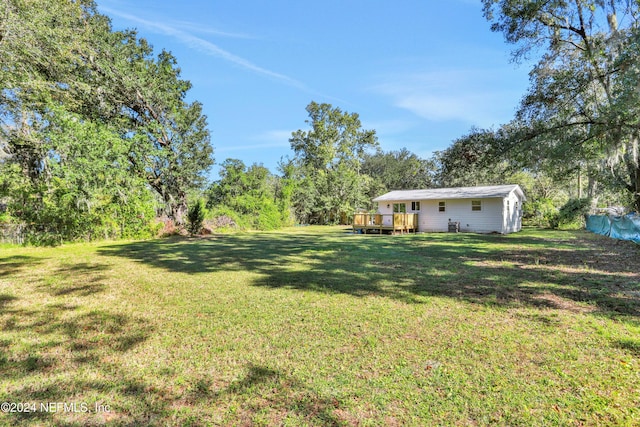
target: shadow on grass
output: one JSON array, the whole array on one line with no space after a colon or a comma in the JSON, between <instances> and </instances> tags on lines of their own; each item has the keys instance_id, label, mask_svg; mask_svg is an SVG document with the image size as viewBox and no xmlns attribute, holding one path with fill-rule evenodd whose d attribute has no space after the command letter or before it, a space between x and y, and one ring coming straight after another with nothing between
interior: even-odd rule
<instances>
[{"instance_id":1,"label":"shadow on grass","mask_svg":"<svg viewBox=\"0 0 640 427\"><path fill-rule=\"evenodd\" d=\"M38 290L45 292L55 297L60 296L70 296L87 297L104 291L104 286L102 282L105 278L101 272L108 270L108 266L101 264L78 263L70 265L57 267L49 276L50 282L39 285Z\"/></svg>"},{"instance_id":2,"label":"shadow on grass","mask_svg":"<svg viewBox=\"0 0 640 427\"><path fill-rule=\"evenodd\" d=\"M32 267L36 264L42 262L42 258L38 258L30 256L20 255L16 255L14 256L4 257L0 257L0 278L7 276L13 275L27 268L28 267Z\"/></svg>"},{"instance_id":3,"label":"shadow on grass","mask_svg":"<svg viewBox=\"0 0 640 427\"><path fill-rule=\"evenodd\" d=\"M484 305L545 307L603 314L610 316L640 316L640 250L632 245L621 245L613 240L580 232L565 233L539 231L534 235L427 234L404 236L368 236L337 233L333 228L331 233L262 233L213 237L200 239L175 238L104 247L99 251L102 255L124 257L153 267L186 274L198 274L222 271L251 271L259 274L252 284L258 286L341 293L357 296L381 296L419 304L432 296L444 296Z\"/></svg>"},{"instance_id":4,"label":"shadow on grass","mask_svg":"<svg viewBox=\"0 0 640 427\"><path fill-rule=\"evenodd\" d=\"M541 233L535 236L431 235L403 236L361 236L336 233L326 235L311 233L275 233L253 234L195 239L179 238L105 246L99 250L100 255L126 258L167 272L196 275L225 271L254 272L252 286L352 295L359 298L378 296L416 304L427 302L430 297L448 297L479 305L506 307L537 307L593 313L638 322L639 310L640 258L632 246L614 244L607 240L576 234ZM212 378L184 373L184 391L172 380L163 386L118 363L156 332L146 319L114 312L109 307L89 308L89 301L101 297L105 290L106 265L80 263L53 269L50 282L39 281L35 288L48 298L45 304L24 304L27 295L0 293L0 329L9 339L0 340L0 402L91 402L95 396L112 398L113 412L64 415L44 412L0 414L0 424L19 425L49 424L62 425L163 425L174 418L194 426L210 423L243 425L260 424L300 424L351 425L359 420L350 420L340 401L317 392L293 377L268 366L248 365L243 376L220 387ZM217 412L230 419L201 421L197 418L208 405L219 405ZM556 323L547 310L525 315L549 328ZM613 344L638 356L639 343L635 340L620 340ZM19 273L28 260L15 259L13 273ZM143 353L134 356L145 363Z\"/></svg>"},{"instance_id":5,"label":"shadow on grass","mask_svg":"<svg viewBox=\"0 0 640 427\"><path fill-rule=\"evenodd\" d=\"M233 415L234 420L227 420L233 424L250 425L260 418L270 425L284 425L284 418L288 418L292 421L305 424L331 426L345 425L334 414L335 409L339 409L340 405L336 399L323 397L292 377L270 368L252 364L248 366L246 375L242 378L234 381L224 388L217 390L212 390L209 384L200 382L194 390L193 397L197 399L204 399L213 404L222 404L226 402L239 402L241 408L239 413Z\"/></svg>"},{"instance_id":6,"label":"shadow on grass","mask_svg":"<svg viewBox=\"0 0 640 427\"><path fill-rule=\"evenodd\" d=\"M640 339L628 338L626 339L617 340L613 342L614 346L622 349L627 350L632 353L636 357L640 357Z\"/></svg>"},{"instance_id":7,"label":"shadow on grass","mask_svg":"<svg viewBox=\"0 0 640 427\"><path fill-rule=\"evenodd\" d=\"M0 294L0 312L2 311L3 307L12 301L16 300L18 298L14 296L7 294Z\"/></svg>"},{"instance_id":8,"label":"shadow on grass","mask_svg":"<svg viewBox=\"0 0 640 427\"><path fill-rule=\"evenodd\" d=\"M62 408L54 408L50 411L42 410L41 404L57 403L81 405L88 402L88 395L114 395L131 393L132 407L152 407L153 396L146 396L147 383L137 379L114 362L143 342L155 331L146 319L114 312L106 306L95 309L95 300L103 297L104 286L102 271L106 270L105 265L79 263L55 268L37 281L33 288L43 295L40 302L37 296L22 294L17 290L16 295L0 294L0 332L9 339L0 340L0 402L33 403L35 410L0 414L0 424L15 425L53 424L58 425L98 425L111 420L108 412L99 416L76 407L69 414ZM125 424L144 425L148 415L127 415ZM163 408L155 408L162 413Z\"/></svg>"}]
</instances>

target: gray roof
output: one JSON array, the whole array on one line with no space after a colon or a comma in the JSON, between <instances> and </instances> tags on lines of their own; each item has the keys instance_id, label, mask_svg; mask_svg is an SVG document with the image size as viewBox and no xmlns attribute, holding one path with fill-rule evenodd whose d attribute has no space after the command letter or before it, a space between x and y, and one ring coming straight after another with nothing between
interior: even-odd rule
<instances>
[{"instance_id":1,"label":"gray roof","mask_svg":"<svg viewBox=\"0 0 640 427\"><path fill-rule=\"evenodd\" d=\"M389 192L373 199L374 202L387 201L407 201L455 199L497 198L503 198L509 195L513 190L520 194L524 200L525 198L522 189L517 185L498 185L494 186L466 187L431 189L405 190L397 190Z\"/></svg>"}]
</instances>

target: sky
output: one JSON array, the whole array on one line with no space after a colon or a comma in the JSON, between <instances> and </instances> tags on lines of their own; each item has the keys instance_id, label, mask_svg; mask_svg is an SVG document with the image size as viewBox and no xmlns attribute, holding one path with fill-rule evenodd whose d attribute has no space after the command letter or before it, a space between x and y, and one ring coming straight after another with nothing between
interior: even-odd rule
<instances>
[{"instance_id":1,"label":"sky","mask_svg":"<svg viewBox=\"0 0 640 427\"><path fill-rule=\"evenodd\" d=\"M482 15L480 0L324 0L320 2L293 0L182 0L97 0L100 12L110 17L114 30L134 29L153 46L157 53L164 49L175 55L182 72L181 76L193 84L187 100L201 102L207 115L216 164L211 170L210 179L217 179L219 164L228 158L240 159L248 166L254 163L262 164L276 174L279 160L294 156L289 143L292 131L309 129L306 107L310 102L327 103L346 112L359 114L363 129L375 129L382 151L405 148L423 158L430 158L434 151L443 150L474 127L485 128L496 127L510 120L527 88L529 67L510 62L512 46L505 44L501 34L490 32L490 25Z\"/></svg>"}]
</instances>

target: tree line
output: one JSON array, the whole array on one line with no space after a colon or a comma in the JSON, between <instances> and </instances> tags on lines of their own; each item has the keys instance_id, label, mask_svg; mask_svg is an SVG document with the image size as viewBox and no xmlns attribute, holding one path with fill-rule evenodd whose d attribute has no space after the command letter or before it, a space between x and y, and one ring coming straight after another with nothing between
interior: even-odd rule
<instances>
[{"instance_id":1,"label":"tree line","mask_svg":"<svg viewBox=\"0 0 640 427\"><path fill-rule=\"evenodd\" d=\"M43 3L32 0L0 0L0 223L26 223L32 243L58 242L63 240L153 236L159 229L155 218L163 214L180 227L186 223L188 207L208 208L210 217L227 217L243 228L272 229L296 223L327 224L347 222L355 209L372 210L371 198L390 190L517 183L523 186L530 202L525 205L526 217L541 224L553 223L562 205L585 207L574 200L589 198L590 203L627 205L640 212L640 173L638 140L639 56L638 2L624 1L483 0L484 13L494 31L503 32L506 41L515 45L514 60L539 57L530 74L532 81L513 120L495 129L473 129L427 160L406 149L382 151L375 130L363 129L358 114L312 101L307 107L307 128L293 132L289 140L294 155L281 160L276 174L259 164L245 165L239 158L222 161L219 181L206 182L214 161L207 121L200 103L185 101L192 84L183 78L176 60L168 51L158 53L134 31L113 31L109 18L98 13L94 0L63 0Z\"/></svg>"},{"instance_id":2,"label":"tree line","mask_svg":"<svg viewBox=\"0 0 640 427\"><path fill-rule=\"evenodd\" d=\"M309 129L294 131L289 139L294 156L280 161L279 174L272 174L263 165L255 164L248 167L239 159L227 159L221 166L221 179L212 183L205 193L208 207L217 215L228 215L247 228L271 229L294 224L347 224L356 210L374 211L373 198L391 190L489 185L509 183L520 184L529 199L524 206L524 219L533 225L547 226L570 225L577 214L587 211L592 204L633 206L633 200L624 188L603 180L596 197L588 200L593 178L581 180L579 170L562 175L534 161L524 165L512 151L501 151L500 130L471 129L469 133L455 140L447 149L435 152L430 158L422 158L405 148L386 152L381 149L375 131L363 129L358 114L346 112L329 104L311 102L307 107Z\"/></svg>"}]
</instances>

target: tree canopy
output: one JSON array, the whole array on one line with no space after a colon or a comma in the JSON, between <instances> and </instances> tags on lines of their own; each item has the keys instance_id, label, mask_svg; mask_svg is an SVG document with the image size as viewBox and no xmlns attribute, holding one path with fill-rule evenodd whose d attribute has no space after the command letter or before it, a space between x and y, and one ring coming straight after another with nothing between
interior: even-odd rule
<instances>
[{"instance_id":1,"label":"tree canopy","mask_svg":"<svg viewBox=\"0 0 640 427\"><path fill-rule=\"evenodd\" d=\"M247 167L242 160L229 158L221 164L220 179L212 183L207 190L208 207L221 215L231 216L237 224L250 228L269 230L292 224L291 201L291 189L292 183L290 178L276 176L261 164L254 164Z\"/></svg>"},{"instance_id":2,"label":"tree canopy","mask_svg":"<svg viewBox=\"0 0 640 427\"><path fill-rule=\"evenodd\" d=\"M590 179L590 194L595 195L597 182L605 180L630 192L633 197L636 210L640 211L639 117L637 82L640 75L638 43L640 35L638 25L639 2L623 0L591 1L585 0L563 1L534 0L524 2L517 0L483 0L484 14L492 23L492 30L503 33L506 41L516 46L513 52L515 61L538 54L539 60L530 73L531 85L513 122L505 127L500 142L503 151L527 165L544 164L558 175L566 174L574 170L584 169Z\"/></svg>"},{"instance_id":3,"label":"tree canopy","mask_svg":"<svg viewBox=\"0 0 640 427\"><path fill-rule=\"evenodd\" d=\"M362 172L374 179L374 188L376 193L384 192L392 190L397 190L423 188L428 188L434 186L435 164L431 159L423 159L410 151L406 147L399 150L386 152L379 149L374 153L366 153L363 159ZM374 197L380 194L375 194Z\"/></svg>"},{"instance_id":4,"label":"tree canopy","mask_svg":"<svg viewBox=\"0 0 640 427\"><path fill-rule=\"evenodd\" d=\"M93 0L42 2L27 0L0 0L0 83L4 89L0 92L0 196L6 203L12 216L60 238L72 238L97 232L104 235L123 234L123 229L137 222L147 224L155 215L156 197L179 224L186 213L186 195L189 190L204 183L205 173L213 162L207 122L199 102L187 103L185 99L191 83L181 79L176 60L167 51L155 56L152 48L133 31L113 32L108 18L99 14Z\"/></svg>"},{"instance_id":5,"label":"tree canopy","mask_svg":"<svg viewBox=\"0 0 640 427\"><path fill-rule=\"evenodd\" d=\"M349 113L325 103L321 104L312 101L306 108L310 118L305 122L312 128L306 131L300 130L293 132L289 141L295 154L294 162L298 167L298 177L299 183L293 196L297 217L306 222L319 224L342 222L358 207L363 207L369 204L367 194L371 179L362 172L362 166L366 153L377 148L379 144L374 130L363 130L358 113Z\"/></svg>"}]
</instances>

